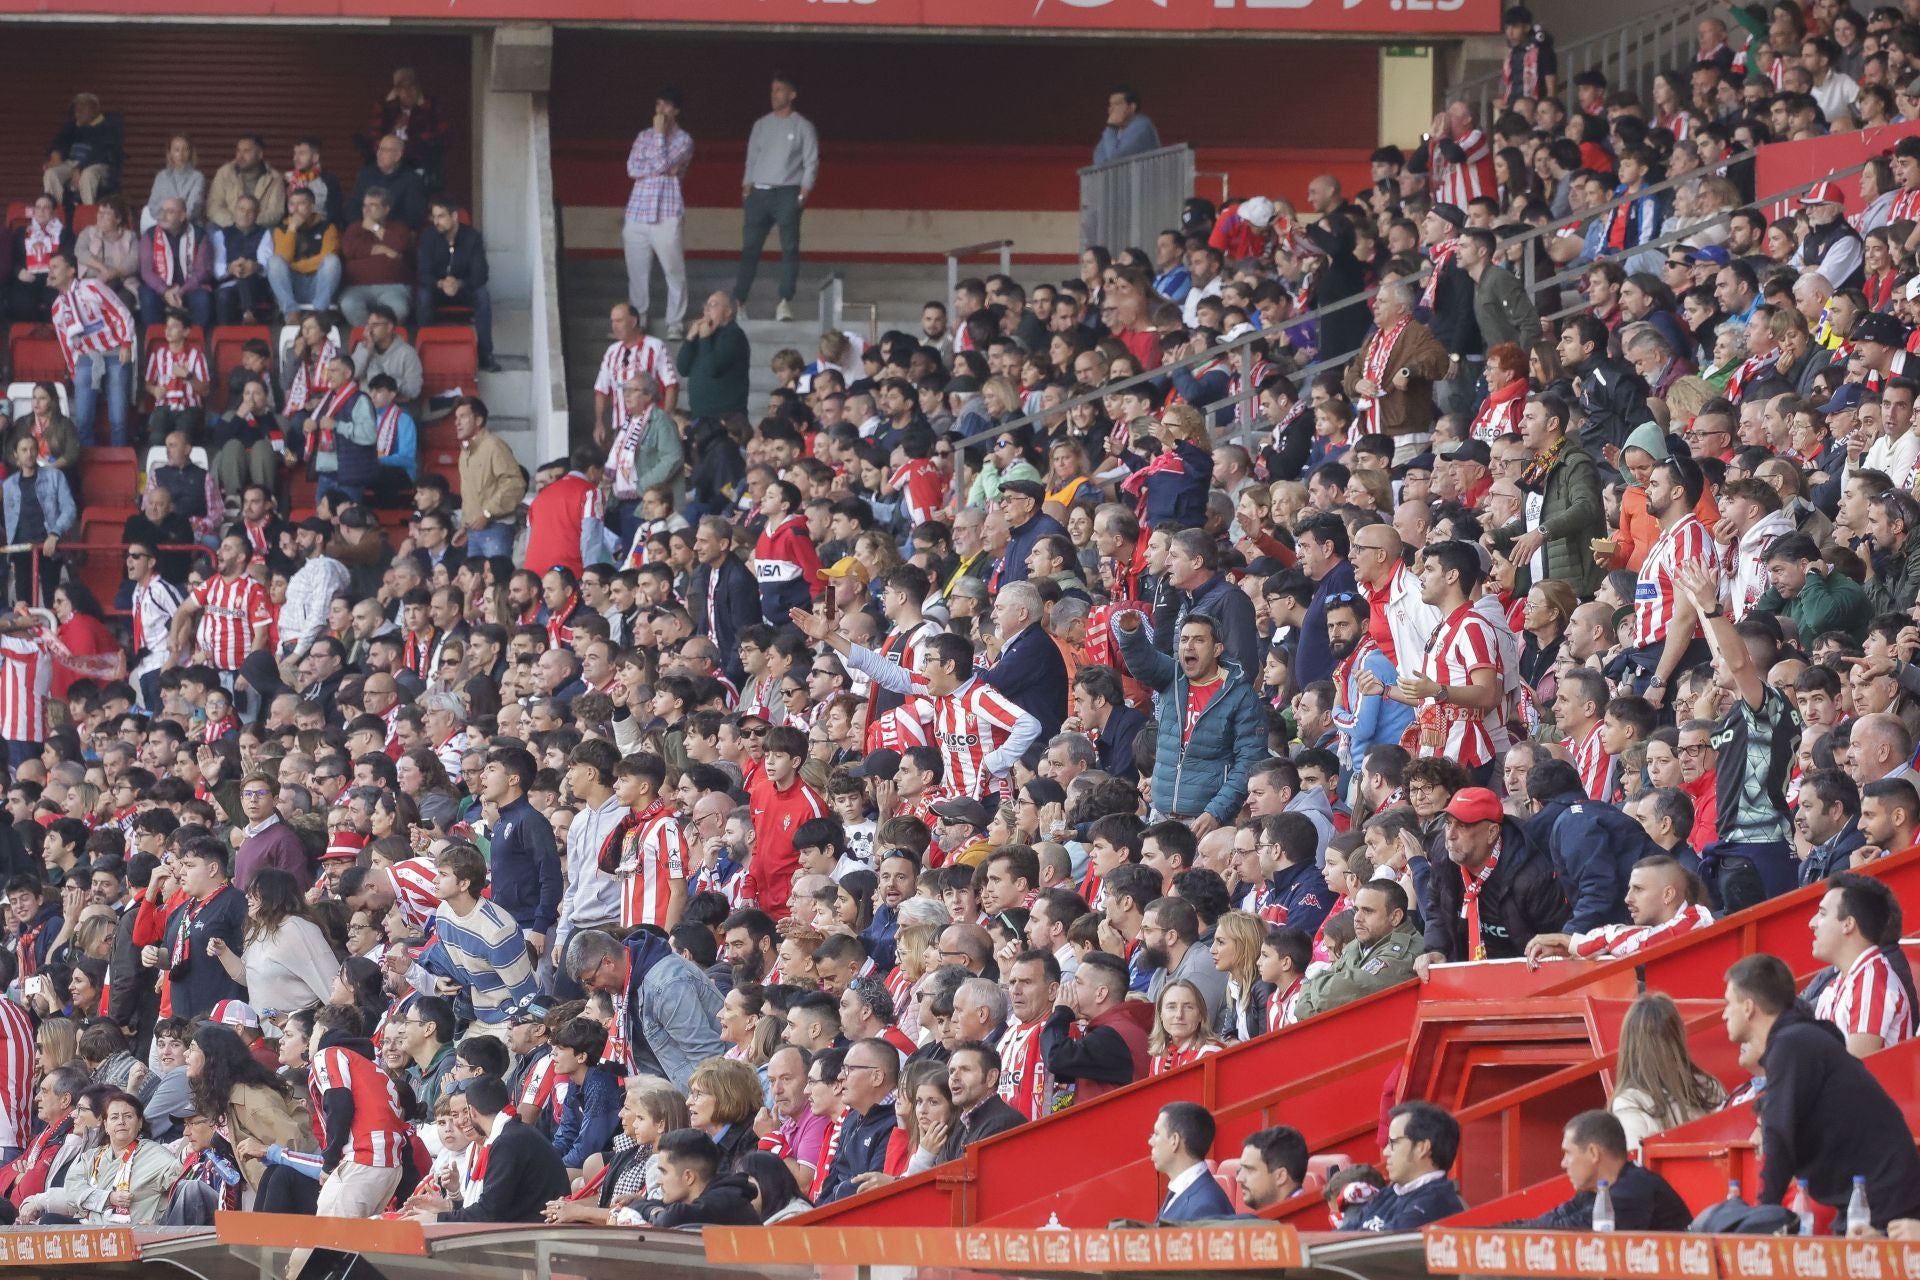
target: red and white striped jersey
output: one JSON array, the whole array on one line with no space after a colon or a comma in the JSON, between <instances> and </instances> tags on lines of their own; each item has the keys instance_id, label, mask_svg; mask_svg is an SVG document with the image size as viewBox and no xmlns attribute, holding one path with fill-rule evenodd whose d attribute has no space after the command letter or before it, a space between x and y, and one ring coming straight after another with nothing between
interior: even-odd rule
<instances>
[{"instance_id":1,"label":"red and white striped jersey","mask_svg":"<svg viewBox=\"0 0 1920 1280\"><path fill-rule=\"evenodd\" d=\"M271 624L271 612L266 589L244 572L239 578L230 580L218 574L206 579L193 593L193 598L203 606L197 629L197 644L208 653L213 667L226 671L236 671L253 647L253 634L256 628Z\"/></svg>"},{"instance_id":2,"label":"red and white striped jersey","mask_svg":"<svg viewBox=\"0 0 1920 1280\"><path fill-rule=\"evenodd\" d=\"M46 707L51 675L51 657L45 650L44 628L28 633L8 633L0 636L0 740L40 743L46 739Z\"/></svg>"},{"instance_id":3,"label":"red and white striped jersey","mask_svg":"<svg viewBox=\"0 0 1920 1280\"><path fill-rule=\"evenodd\" d=\"M1835 1024L1844 1035L1871 1035L1880 1037L1886 1047L1909 1040L1913 1033L1913 1014L1903 985L1878 947L1863 952L1847 970L1822 990L1816 1005L1816 1016Z\"/></svg>"},{"instance_id":4,"label":"red and white striped jersey","mask_svg":"<svg viewBox=\"0 0 1920 1280\"><path fill-rule=\"evenodd\" d=\"M1466 686L1474 670L1494 670L1498 688L1501 666L1497 639L1490 623L1467 602L1435 630L1422 657L1421 675L1444 686ZM1494 747L1488 716L1499 717L1499 709L1483 714L1448 703L1436 707L1445 734L1436 751L1427 751L1423 745L1422 754L1445 755L1471 770L1493 759Z\"/></svg>"},{"instance_id":5,"label":"red and white striped jersey","mask_svg":"<svg viewBox=\"0 0 1920 1280\"><path fill-rule=\"evenodd\" d=\"M1003 1100L1030 1120L1046 1117L1054 1110L1057 1102L1055 1083L1048 1073L1042 1047L1042 1035L1046 1021L1044 1017L1028 1023L1010 1025L997 1046L1002 1062L998 1091Z\"/></svg>"},{"instance_id":6,"label":"red and white striped jersey","mask_svg":"<svg viewBox=\"0 0 1920 1280\"><path fill-rule=\"evenodd\" d=\"M1606 752L1601 739L1605 721L1596 721L1587 734L1576 744L1571 738L1563 742L1580 776L1583 790L1590 799L1604 803L1610 799L1613 777L1613 757Z\"/></svg>"},{"instance_id":7,"label":"red and white striped jersey","mask_svg":"<svg viewBox=\"0 0 1920 1280\"><path fill-rule=\"evenodd\" d=\"M326 1146L324 1097L337 1088L351 1091L354 1107L351 1129L341 1155L341 1162L379 1168L399 1167L408 1139L408 1128L395 1086L385 1070L368 1058L339 1044L313 1054L309 1079L311 1110L317 1138Z\"/></svg>"},{"instance_id":8,"label":"red and white striped jersey","mask_svg":"<svg viewBox=\"0 0 1920 1280\"><path fill-rule=\"evenodd\" d=\"M625 833L616 874L622 878L621 903L621 927L626 930L645 923L668 928L673 922L668 917L673 881L684 883L689 856L687 842L671 804L658 800L637 816L633 827Z\"/></svg>"},{"instance_id":9,"label":"red and white striped jersey","mask_svg":"<svg viewBox=\"0 0 1920 1280\"><path fill-rule=\"evenodd\" d=\"M515 1106L529 1106L539 1109L549 1105L555 1093L555 1079L551 1052L543 1052L529 1066L519 1085L518 1093L515 1099Z\"/></svg>"},{"instance_id":10,"label":"red and white striped jersey","mask_svg":"<svg viewBox=\"0 0 1920 1280\"><path fill-rule=\"evenodd\" d=\"M189 380L205 383L211 381L204 353L197 347L188 345L178 352L163 344L154 347L149 354L145 382L160 389L158 404L170 408L192 408L201 406L202 400Z\"/></svg>"},{"instance_id":11,"label":"red and white striped jersey","mask_svg":"<svg viewBox=\"0 0 1920 1280\"><path fill-rule=\"evenodd\" d=\"M52 325L69 373L73 372L77 355L102 354L130 346L134 341L134 323L130 310L111 289L97 280L81 279L74 282L67 292L56 297L51 310Z\"/></svg>"},{"instance_id":12,"label":"red and white striped jersey","mask_svg":"<svg viewBox=\"0 0 1920 1280\"><path fill-rule=\"evenodd\" d=\"M983 797L992 778L984 762L1011 739L1016 723L1026 714L977 675L946 696L935 696L927 692L925 679L915 670L911 674L916 696L904 704L910 709L919 704L919 718L931 727L932 745L939 747L944 755L944 783L957 795Z\"/></svg>"},{"instance_id":13,"label":"red and white striped jersey","mask_svg":"<svg viewBox=\"0 0 1920 1280\"><path fill-rule=\"evenodd\" d=\"M1662 532L1642 565L1635 590L1633 647L1642 648L1663 642L1675 615L1677 598L1674 575L1679 565L1698 560L1719 572L1721 560L1718 546L1703 523L1690 510L1673 527Z\"/></svg>"},{"instance_id":14,"label":"red and white striped jersey","mask_svg":"<svg viewBox=\"0 0 1920 1280\"><path fill-rule=\"evenodd\" d=\"M33 1099L36 1053L33 1023L24 1009L11 1000L0 999L0 1146L22 1147L28 1142L33 1116Z\"/></svg>"},{"instance_id":15,"label":"red and white striped jersey","mask_svg":"<svg viewBox=\"0 0 1920 1280\"><path fill-rule=\"evenodd\" d=\"M639 373L650 373L662 389L679 383L679 375L666 345L662 340L642 334L632 345L615 342L605 351L593 390L610 398L610 428L616 436L629 422L622 392L624 385Z\"/></svg>"},{"instance_id":16,"label":"red and white striped jersey","mask_svg":"<svg viewBox=\"0 0 1920 1280\"><path fill-rule=\"evenodd\" d=\"M1610 925L1572 935L1572 952L1579 958L1618 958L1638 953L1667 940L1687 934L1714 922L1714 916L1707 907L1695 904L1684 904L1671 920L1655 925Z\"/></svg>"},{"instance_id":17,"label":"red and white striped jersey","mask_svg":"<svg viewBox=\"0 0 1920 1280\"><path fill-rule=\"evenodd\" d=\"M389 868L397 904L408 927L422 933L433 921L441 901L434 885L438 870L430 858L416 858L394 864Z\"/></svg>"},{"instance_id":18,"label":"red and white striped jersey","mask_svg":"<svg viewBox=\"0 0 1920 1280\"><path fill-rule=\"evenodd\" d=\"M1436 202L1450 203L1464 209L1474 197L1495 195L1496 182L1493 167L1491 144L1485 132L1477 127L1456 142L1465 156L1460 164L1447 160L1441 153L1438 138L1431 145L1429 157L1430 189Z\"/></svg>"}]
</instances>

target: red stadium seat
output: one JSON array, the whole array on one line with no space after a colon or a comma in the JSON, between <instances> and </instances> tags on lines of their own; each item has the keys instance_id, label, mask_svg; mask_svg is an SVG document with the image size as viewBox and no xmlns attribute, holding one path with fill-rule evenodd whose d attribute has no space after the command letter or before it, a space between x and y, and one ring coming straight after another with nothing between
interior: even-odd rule
<instances>
[{"instance_id":1,"label":"red stadium seat","mask_svg":"<svg viewBox=\"0 0 1920 1280\"><path fill-rule=\"evenodd\" d=\"M478 361L476 340L473 331L466 326L426 326L419 330L416 343L423 369L423 393L430 398L458 389L470 394L477 392Z\"/></svg>"},{"instance_id":2,"label":"red stadium seat","mask_svg":"<svg viewBox=\"0 0 1920 1280\"><path fill-rule=\"evenodd\" d=\"M136 451L129 447L101 446L83 449L80 462L83 496L89 513L96 508L111 508L123 511L122 520L139 505Z\"/></svg>"},{"instance_id":3,"label":"red stadium seat","mask_svg":"<svg viewBox=\"0 0 1920 1280\"><path fill-rule=\"evenodd\" d=\"M156 346L165 344L165 330L164 322L146 327L142 351L150 351ZM201 349L204 345L200 330L196 327L189 326L188 346Z\"/></svg>"},{"instance_id":4,"label":"red stadium seat","mask_svg":"<svg viewBox=\"0 0 1920 1280\"><path fill-rule=\"evenodd\" d=\"M210 358L213 381L211 396L216 409L223 411L229 407L228 377L232 371L240 366L242 351L246 342L257 339L273 347L273 333L266 325L230 325L217 327L213 330Z\"/></svg>"},{"instance_id":5,"label":"red stadium seat","mask_svg":"<svg viewBox=\"0 0 1920 1280\"><path fill-rule=\"evenodd\" d=\"M13 379L17 381L67 381L69 374L58 342L49 324L14 323L9 330L9 360Z\"/></svg>"},{"instance_id":6,"label":"red stadium seat","mask_svg":"<svg viewBox=\"0 0 1920 1280\"><path fill-rule=\"evenodd\" d=\"M64 549L63 555L71 572L104 604L111 606L125 577L125 562L122 544L126 520L136 512L133 507L89 506L83 510L79 522L79 544L86 550Z\"/></svg>"},{"instance_id":7,"label":"red stadium seat","mask_svg":"<svg viewBox=\"0 0 1920 1280\"><path fill-rule=\"evenodd\" d=\"M7 205L6 224L9 230L15 229L26 224L30 219L30 206L27 202L19 201L12 201Z\"/></svg>"},{"instance_id":8,"label":"red stadium seat","mask_svg":"<svg viewBox=\"0 0 1920 1280\"><path fill-rule=\"evenodd\" d=\"M98 216L98 205L88 204L82 204L75 207L70 228L76 235L95 224Z\"/></svg>"}]
</instances>

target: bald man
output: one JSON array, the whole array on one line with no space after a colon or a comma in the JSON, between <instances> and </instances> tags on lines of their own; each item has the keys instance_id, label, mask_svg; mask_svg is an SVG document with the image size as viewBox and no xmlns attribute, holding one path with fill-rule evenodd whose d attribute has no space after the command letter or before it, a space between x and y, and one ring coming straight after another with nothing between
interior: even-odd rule
<instances>
[{"instance_id":1,"label":"bald man","mask_svg":"<svg viewBox=\"0 0 1920 1280\"><path fill-rule=\"evenodd\" d=\"M997 976L990 968L992 964L992 939L985 929L971 922L949 925L938 937L940 965L963 967L976 976Z\"/></svg>"},{"instance_id":2,"label":"bald man","mask_svg":"<svg viewBox=\"0 0 1920 1280\"><path fill-rule=\"evenodd\" d=\"M1598 601L1588 601L1575 608L1564 637L1564 650L1575 660L1583 663L1596 654L1603 654L1616 642L1612 619L1614 611Z\"/></svg>"},{"instance_id":3,"label":"bald man","mask_svg":"<svg viewBox=\"0 0 1920 1280\"><path fill-rule=\"evenodd\" d=\"M1556 958L1613 959L1634 954L1712 923L1714 915L1696 899L1701 888L1699 880L1679 860L1663 854L1641 858L1632 869L1624 898L1632 924L1603 926L1586 932L1536 934L1525 949L1529 967L1537 968L1542 960Z\"/></svg>"},{"instance_id":4,"label":"bald man","mask_svg":"<svg viewBox=\"0 0 1920 1280\"><path fill-rule=\"evenodd\" d=\"M1901 719L1887 712L1860 716L1854 723L1846 756L1846 770L1860 787L1883 778L1903 778L1920 786L1920 780L1910 766L1913 750L1913 739Z\"/></svg>"},{"instance_id":5,"label":"bald man","mask_svg":"<svg viewBox=\"0 0 1920 1280\"><path fill-rule=\"evenodd\" d=\"M1429 637L1441 622L1440 610L1424 601L1418 577L1404 563L1402 538L1391 524L1374 524L1354 530L1349 557L1358 583L1366 592L1370 605L1369 632L1390 661L1405 664L1413 663L1425 649Z\"/></svg>"}]
</instances>

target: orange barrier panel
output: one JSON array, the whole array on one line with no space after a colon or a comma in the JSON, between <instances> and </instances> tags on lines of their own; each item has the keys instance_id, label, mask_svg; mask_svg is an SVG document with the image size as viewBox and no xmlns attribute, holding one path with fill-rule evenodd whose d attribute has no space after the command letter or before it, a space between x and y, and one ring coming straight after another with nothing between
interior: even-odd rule
<instances>
[{"instance_id":1,"label":"orange barrier panel","mask_svg":"<svg viewBox=\"0 0 1920 1280\"><path fill-rule=\"evenodd\" d=\"M51 1264L119 1263L133 1261L139 1257L139 1249L131 1228L115 1226L75 1227L31 1229L9 1229L0 1233L0 1266L43 1266Z\"/></svg>"},{"instance_id":2,"label":"orange barrier panel","mask_svg":"<svg viewBox=\"0 0 1920 1280\"><path fill-rule=\"evenodd\" d=\"M1269 1270L1299 1266L1303 1256L1299 1236L1290 1226L1262 1224L1196 1226L1180 1229L1066 1230L1056 1229L990 1230L837 1229L826 1231L801 1227L707 1227L702 1235L709 1263L747 1266L790 1265L821 1267L878 1266L957 1268L1022 1268L1042 1271L1093 1272L1188 1269L1200 1266L1210 1271Z\"/></svg>"},{"instance_id":3,"label":"orange barrier panel","mask_svg":"<svg viewBox=\"0 0 1920 1280\"><path fill-rule=\"evenodd\" d=\"M1501 1230L1428 1226L1423 1232L1428 1272L1440 1275L1572 1277L1633 1277L1637 1280L1717 1280L1715 1237L1677 1233L1613 1233ZM1858 1272L1838 1271L1824 1274L1853 1275Z\"/></svg>"},{"instance_id":4,"label":"orange barrier panel","mask_svg":"<svg viewBox=\"0 0 1920 1280\"><path fill-rule=\"evenodd\" d=\"M348 1252L425 1257L429 1253L421 1223L404 1219L353 1219L224 1210L216 1214L216 1239L223 1245L289 1249L316 1248Z\"/></svg>"}]
</instances>

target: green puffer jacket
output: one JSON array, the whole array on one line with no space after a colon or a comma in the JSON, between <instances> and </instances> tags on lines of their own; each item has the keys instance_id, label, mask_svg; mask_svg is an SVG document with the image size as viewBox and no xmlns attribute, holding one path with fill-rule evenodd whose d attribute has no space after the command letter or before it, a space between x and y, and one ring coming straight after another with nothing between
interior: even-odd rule
<instances>
[{"instance_id":1,"label":"green puffer jacket","mask_svg":"<svg viewBox=\"0 0 1920 1280\"><path fill-rule=\"evenodd\" d=\"M1596 563L1590 547L1591 540L1608 536L1597 467L1591 454L1570 437L1547 476L1538 528L1545 529L1545 578L1565 581L1579 598L1588 598L1598 587L1605 573ZM1516 564L1514 593L1524 596L1535 580L1527 563ZM1495 544L1505 553L1525 528L1518 522L1499 532Z\"/></svg>"}]
</instances>

